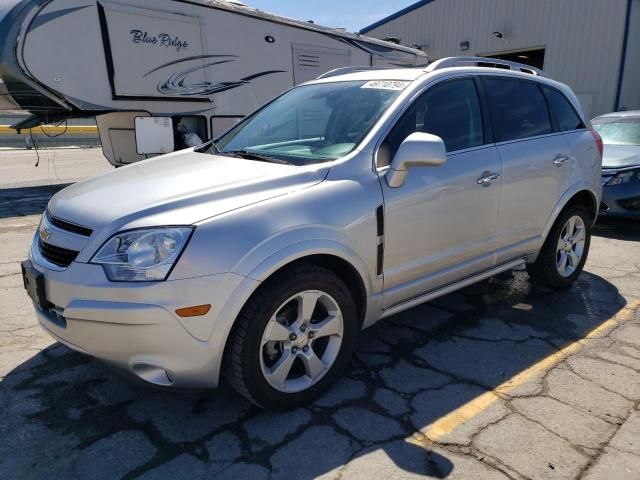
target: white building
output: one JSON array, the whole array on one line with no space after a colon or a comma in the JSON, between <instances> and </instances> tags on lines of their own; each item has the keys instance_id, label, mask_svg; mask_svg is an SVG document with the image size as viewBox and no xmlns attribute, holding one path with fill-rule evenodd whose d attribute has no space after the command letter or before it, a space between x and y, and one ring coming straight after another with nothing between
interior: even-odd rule
<instances>
[{"instance_id":1,"label":"white building","mask_svg":"<svg viewBox=\"0 0 640 480\"><path fill-rule=\"evenodd\" d=\"M543 69L553 78L570 85L578 95L587 114L593 116L621 109L640 109L640 0L423 0L365 28L360 32L378 38L397 38L403 45L420 46L432 60L450 56L490 56L527 63Z\"/></svg>"}]
</instances>

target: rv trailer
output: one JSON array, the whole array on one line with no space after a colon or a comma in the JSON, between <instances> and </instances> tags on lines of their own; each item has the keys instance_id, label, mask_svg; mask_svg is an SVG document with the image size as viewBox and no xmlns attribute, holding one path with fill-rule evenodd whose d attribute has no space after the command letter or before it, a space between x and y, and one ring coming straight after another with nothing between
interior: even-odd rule
<instances>
[{"instance_id":1,"label":"rv trailer","mask_svg":"<svg viewBox=\"0 0 640 480\"><path fill-rule=\"evenodd\" d=\"M119 166L183 148L215 137L271 98L288 89L336 68L350 66L408 67L425 65L428 59L421 51L343 31L267 13L233 1L200 0L0 0L0 110L27 110L32 116L14 127L23 129L76 117L96 117L104 154L113 165Z\"/></svg>"}]
</instances>

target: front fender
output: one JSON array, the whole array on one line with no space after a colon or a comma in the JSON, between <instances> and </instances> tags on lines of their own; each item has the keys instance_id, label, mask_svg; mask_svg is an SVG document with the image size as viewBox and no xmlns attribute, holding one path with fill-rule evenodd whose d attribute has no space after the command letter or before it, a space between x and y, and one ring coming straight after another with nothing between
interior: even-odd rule
<instances>
[{"instance_id":1,"label":"front fender","mask_svg":"<svg viewBox=\"0 0 640 480\"><path fill-rule=\"evenodd\" d=\"M315 255L327 255L337 257L349 263L358 273L364 285L367 297L380 291L382 287L375 276L371 275L368 266L361 256L345 243L335 239L325 236L300 240L270 253L265 253L271 250L270 245L263 244L242 260L233 271L237 273L261 282L265 280L278 270L298 260ZM274 238L274 242L279 241Z\"/></svg>"},{"instance_id":2,"label":"front fender","mask_svg":"<svg viewBox=\"0 0 640 480\"><path fill-rule=\"evenodd\" d=\"M244 305L265 280L281 268L297 260L314 255L329 255L340 258L353 266L360 276L365 286L367 301L372 298L371 292L382 288L382 284L373 282L365 262L354 250L345 244L335 239L321 238L307 238L281 248L265 256L265 251L272 251L272 246L284 239L278 238L272 238L270 242L264 242L241 260L234 269L236 274L239 270L244 278L227 300L219 314L219 320L216 330L210 339L216 351L223 352L236 319ZM222 365L223 357L222 353L216 356L211 366L214 372L219 373ZM371 324L376 313L376 309L371 309L367 306L368 317L365 321L365 325Z\"/></svg>"}]
</instances>

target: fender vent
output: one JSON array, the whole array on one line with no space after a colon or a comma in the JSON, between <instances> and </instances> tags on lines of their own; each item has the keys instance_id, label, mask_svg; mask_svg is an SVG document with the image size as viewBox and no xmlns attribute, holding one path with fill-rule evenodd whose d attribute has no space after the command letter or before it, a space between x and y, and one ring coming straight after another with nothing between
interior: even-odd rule
<instances>
[{"instance_id":1,"label":"fender vent","mask_svg":"<svg viewBox=\"0 0 640 480\"><path fill-rule=\"evenodd\" d=\"M376 272L377 276L381 276L383 272L384 246L384 208L381 204L376 210L377 236L377 263Z\"/></svg>"}]
</instances>

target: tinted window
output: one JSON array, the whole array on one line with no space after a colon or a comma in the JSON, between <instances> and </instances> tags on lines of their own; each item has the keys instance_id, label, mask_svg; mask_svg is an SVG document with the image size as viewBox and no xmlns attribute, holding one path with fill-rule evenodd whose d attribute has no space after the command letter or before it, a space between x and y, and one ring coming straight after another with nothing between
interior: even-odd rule
<instances>
[{"instance_id":1,"label":"tinted window","mask_svg":"<svg viewBox=\"0 0 640 480\"><path fill-rule=\"evenodd\" d=\"M561 131L568 131L585 128L584 124L566 97L560 92L554 89L546 87L542 87L548 99Z\"/></svg>"},{"instance_id":2,"label":"tinted window","mask_svg":"<svg viewBox=\"0 0 640 480\"><path fill-rule=\"evenodd\" d=\"M537 83L525 81L508 79L486 79L485 83L491 105L496 133L496 141L504 141L524 138L551 133L552 127L546 101Z\"/></svg>"},{"instance_id":3,"label":"tinted window","mask_svg":"<svg viewBox=\"0 0 640 480\"><path fill-rule=\"evenodd\" d=\"M411 133L418 132L430 133L441 137L444 141L448 152L456 151L484 144L482 117L476 90L473 79L465 79L445 83L429 89L413 103L398 122L387 138L385 149L387 158L378 162L379 166L388 164L389 158L393 158L399 146Z\"/></svg>"}]
</instances>

